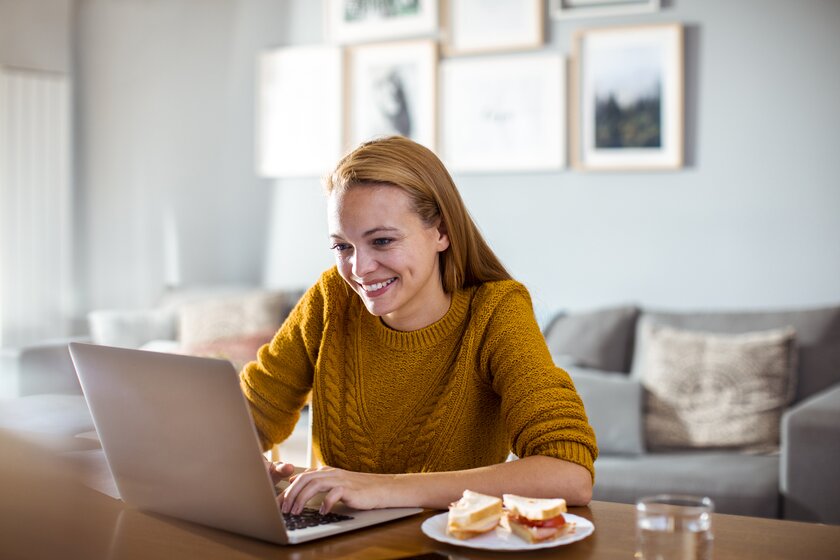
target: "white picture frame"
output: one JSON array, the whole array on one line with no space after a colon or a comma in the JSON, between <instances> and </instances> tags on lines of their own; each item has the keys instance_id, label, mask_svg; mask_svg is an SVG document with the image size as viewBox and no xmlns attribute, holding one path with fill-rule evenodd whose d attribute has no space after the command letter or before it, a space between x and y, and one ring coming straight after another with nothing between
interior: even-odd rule
<instances>
[{"instance_id":1,"label":"white picture frame","mask_svg":"<svg viewBox=\"0 0 840 560\"><path fill-rule=\"evenodd\" d=\"M441 62L441 154L448 168L459 173L550 171L562 169L566 163L565 58L555 51L535 53L447 59Z\"/></svg>"},{"instance_id":2,"label":"white picture frame","mask_svg":"<svg viewBox=\"0 0 840 560\"><path fill-rule=\"evenodd\" d=\"M258 175L265 177L292 177L321 176L335 164L344 151L342 129L344 107L342 98L343 76L343 57L340 47L316 45L277 48L260 53L258 63L256 164Z\"/></svg>"},{"instance_id":3,"label":"white picture frame","mask_svg":"<svg viewBox=\"0 0 840 560\"><path fill-rule=\"evenodd\" d=\"M580 30L575 35L573 49L574 83L572 89L573 100L572 123L574 167L585 170L661 170L682 168L684 157L684 30L681 24L653 24Z\"/></svg>"},{"instance_id":4,"label":"white picture frame","mask_svg":"<svg viewBox=\"0 0 840 560\"><path fill-rule=\"evenodd\" d=\"M442 18L442 50L446 56L507 51L537 49L544 45L545 37L544 5L542 0L450 0L444 3Z\"/></svg>"},{"instance_id":5,"label":"white picture frame","mask_svg":"<svg viewBox=\"0 0 840 560\"><path fill-rule=\"evenodd\" d=\"M550 16L554 19L564 19L621 16L633 14L650 13L658 11L662 0L550 0L549 8Z\"/></svg>"},{"instance_id":6,"label":"white picture frame","mask_svg":"<svg viewBox=\"0 0 840 560\"><path fill-rule=\"evenodd\" d=\"M437 44L433 41L421 40L355 46L346 48L346 66L348 81L345 148L349 150L365 141L384 136L399 135L407 137L434 151L436 143Z\"/></svg>"},{"instance_id":7,"label":"white picture frame","mask_svg":"<svg viewBox=\"0 0 840 560\"><path fill-rule=\"evenodd\" d=\"M378 42L388 40L428 37L436 37L439 31L439 0L324 0L325 34L329 42L336 44L348 44Z\"/></svg>"}]
</instances>

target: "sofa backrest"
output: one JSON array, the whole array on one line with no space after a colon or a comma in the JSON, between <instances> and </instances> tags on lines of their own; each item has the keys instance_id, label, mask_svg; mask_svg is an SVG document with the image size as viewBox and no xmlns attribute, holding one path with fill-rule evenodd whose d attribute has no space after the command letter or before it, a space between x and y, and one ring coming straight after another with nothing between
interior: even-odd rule
<instances>
[{"instance_id":1,"label":"sofa backrest","mask_svg":"<svg viewBox=\"0 0 840 560\"><path fill-rule=\"evenodd\" d=\"M804 399L840 381L840 306L813 309L760 312L755 311L741 312L701 312L693 313L679 312L643 311L639 319L657 325L662 325L689 330L719 333L740 333L773 329L789 326L795 329L799 354L797 385L794 403Z\"/></svg>"}]
</instances>

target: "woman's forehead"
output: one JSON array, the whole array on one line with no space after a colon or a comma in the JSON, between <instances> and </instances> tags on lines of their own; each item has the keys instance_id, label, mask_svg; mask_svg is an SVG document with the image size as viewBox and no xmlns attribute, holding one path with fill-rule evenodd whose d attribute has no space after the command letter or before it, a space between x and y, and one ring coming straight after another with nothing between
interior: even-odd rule
<instances>
[{"instance_id":1,"label":"woman's forehead","mask_svg":"<svg viewBox=\"0 0 840 560\"><path fill-rule=\"evenodd\" d=\"M331 233L341 230L352 229L356 233L374 228L382 228L386 227L397 228L418 221L419 217L414 211L409 197L402 189L392 186L376 185L378 186L357 186L340 193L335 192L328 197L328 217Z\"/></svg>"}]
</instances>

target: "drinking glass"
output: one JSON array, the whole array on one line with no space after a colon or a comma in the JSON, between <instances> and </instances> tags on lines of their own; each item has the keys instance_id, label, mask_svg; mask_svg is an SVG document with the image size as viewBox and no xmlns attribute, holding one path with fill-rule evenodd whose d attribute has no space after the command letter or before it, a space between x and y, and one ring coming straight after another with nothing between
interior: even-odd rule
<instances>
[{"instance_id":1,"label":"drinking glass","mask_svg":"<svg viewBox=\"0 0 840 560\"><path fill-rule=\"evenodd\" d=\"M712 521L713 501L707 497L684 495L663 494L639 499L636 504L636 533L637 547L635 557L639 560L713 560L713 542Z\"/></svg>"}]
</instances>

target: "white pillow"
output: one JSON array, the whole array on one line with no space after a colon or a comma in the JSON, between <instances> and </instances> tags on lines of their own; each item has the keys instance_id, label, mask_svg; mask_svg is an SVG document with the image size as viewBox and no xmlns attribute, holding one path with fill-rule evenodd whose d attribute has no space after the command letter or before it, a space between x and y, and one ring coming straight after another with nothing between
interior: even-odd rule
<instances>
[{"instance_id":1,"label":"white pillow","mask_svg":"<svg viewBox=\"0 0 840 560\"><path fill-rule=\"evenodd\" d=\"M88 322L92 340L95 344L132 348L138 348L150 341L158 339L171 340L176 339L177 319L175 312L171 310L153 309L149 310L105 310L91 311L88 315Z\"/></svg>"}]
</instances>

